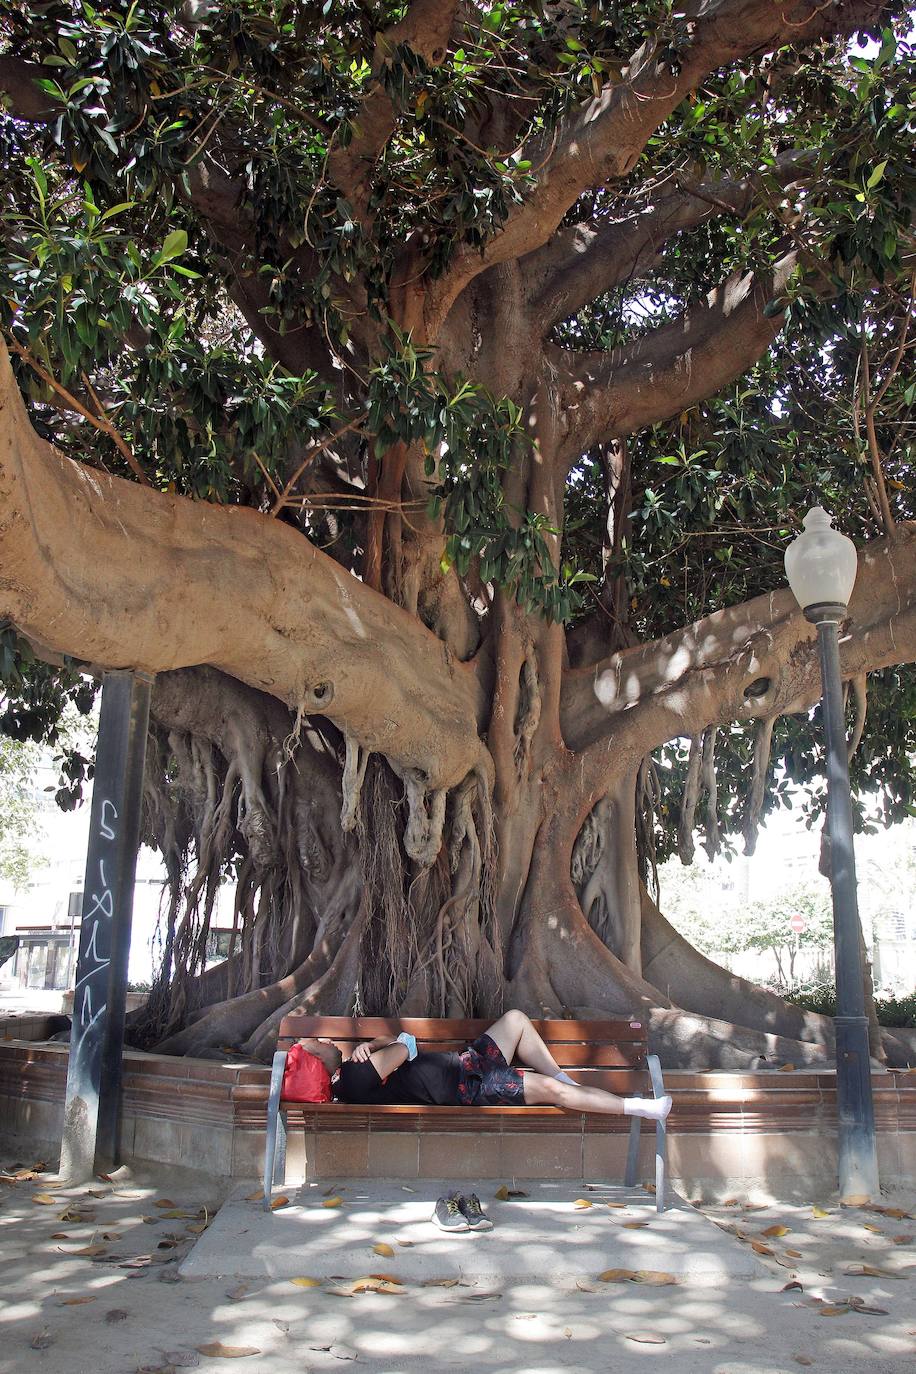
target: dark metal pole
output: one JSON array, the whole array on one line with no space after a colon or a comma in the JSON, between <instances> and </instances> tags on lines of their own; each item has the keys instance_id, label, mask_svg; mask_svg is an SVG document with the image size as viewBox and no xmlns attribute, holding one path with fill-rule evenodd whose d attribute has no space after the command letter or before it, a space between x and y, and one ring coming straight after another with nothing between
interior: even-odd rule
<instances>
[{"instance_id":1,"label":"dark metal pole","mask_svg":"<svg viewBox=\"0 0 916 1374\"><path fill-rule=\"evenodd\" d=\"M107 1167L118 1161L121 1073L127 974L151 682L147 675L123 671L104 674L73 1012L60 1173L75 1182L91 1177L97 1166Z\"/></svg>"},{"instance_id":2,"label":"dark metal pole","mask_svg":"<svg viewBox=\"0 0 916 1374\"><path fill-rule=\"evenodd\" d=\"M835 1018L839 1165L840 1198L860 1195L879 1196L879 1186L871 1079L868 1020L866 1016L853 840L853 830L839 654L838 627L846 615L846 606L806 607L805 614L817 627L823 690L822 707L826 735L830 872L833 904L837 998L837 1014Z\"/></svg>"}]
</instances>

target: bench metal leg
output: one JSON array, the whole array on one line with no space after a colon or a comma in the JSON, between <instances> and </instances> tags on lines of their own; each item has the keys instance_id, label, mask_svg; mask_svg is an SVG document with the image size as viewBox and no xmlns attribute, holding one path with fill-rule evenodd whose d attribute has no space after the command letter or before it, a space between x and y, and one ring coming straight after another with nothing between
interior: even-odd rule
<instances>
[{"instance_id":1,"label":"bench metal leg","mask_svg":"<svg viewBox=\"0 0 916 1374\"><path fill-rule=\"evenodd\" d=\"M625 1176L625 1186L630 1187L634 1186L637 1179L638 1161L640 1137L641 1118L634 1116L631 1120L629 1136L627 1160Z\"/></svg>"},{"instance_id":2,"label":"bench metal leg","mask_svg":"<svg viewBox=\"0 0 916 1374\"><path fill-rule=\"evenodd\" d=\"M286 1137L285 1113L280 1112L281 1093L287 1054L283 1051L277 1051L273 1058L267 1113L263 1189L263 1210L270 1210L273 1183L285 1175Z\"/></svg>"},{"instance_id":3,"label":"bench metal leg","mask_svg":"<svg viewBox=\"0 0 916 1374\"><path fill-rule=\"evenodd\" d=\"M664 1212L666 1203L667 1121L658 1121L656 1126L655 1169L656 1201L657 1212ZM660 1063L657 1055L649 1054L646 1061L652 1085L654 1097L657 1099L665 1095L665 1091Z\"/></svg>"}]
</instances>

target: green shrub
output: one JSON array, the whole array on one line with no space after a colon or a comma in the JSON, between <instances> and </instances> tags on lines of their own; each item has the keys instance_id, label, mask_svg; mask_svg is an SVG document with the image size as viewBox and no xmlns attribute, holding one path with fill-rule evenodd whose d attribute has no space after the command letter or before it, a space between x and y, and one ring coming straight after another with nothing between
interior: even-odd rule
<instances>
[{"instance_id":1,"label":"green shrub","mask_svg":"<svg viewBox=\"0 0 916 1374\"><path fill-rule=\"evenodd\" d=\"M836 1015L836 989L834 983L812 982L799 985L790 992L782 994L787 1001L813 1012L831 1017ZM875 998L876 1013L879 1024L891 1028L916 1028L916 991L899 997Z\"/></svg>"}]
</instances>

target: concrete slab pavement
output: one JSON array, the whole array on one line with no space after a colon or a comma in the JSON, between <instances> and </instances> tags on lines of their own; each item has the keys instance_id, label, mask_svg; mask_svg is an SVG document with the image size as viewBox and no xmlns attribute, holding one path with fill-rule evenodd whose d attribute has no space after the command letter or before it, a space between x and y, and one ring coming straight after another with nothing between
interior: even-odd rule
<instances>
[{"instance_id":1,"label":"concrete slab pavement","mask_svg":"<svg viewBox=\"0 0 916 1374\"><path fill-rule=\"evenodd\" d=\"M267 1213L249 1185L235 1190L179 1268L183 1278L231 1277L261 1279L342 1275L352 1279L382 1268L407 1283L438 1276L489 1285L528 1280L555 1283L594 1276L611 1268L664 1271L696 1284L718 1285L763 1274L755 1253L679 1198L659 1215L654 1198L642 1188L526 1180L522 1187L526 1196L498 1200L494 1184L463 1185L464 1192L476 1191L495 1228L491 1232L444 1234L429 1221L437 1198L457 1186L445 1180L342 1180L330 1186L325 1180L286 1193L290 1205ZM380 1258L373 1246L392 1246L393 1255ZM340 1205L327 1207L330 1198L340 1198Z\"/></svg>"}]
</instances>

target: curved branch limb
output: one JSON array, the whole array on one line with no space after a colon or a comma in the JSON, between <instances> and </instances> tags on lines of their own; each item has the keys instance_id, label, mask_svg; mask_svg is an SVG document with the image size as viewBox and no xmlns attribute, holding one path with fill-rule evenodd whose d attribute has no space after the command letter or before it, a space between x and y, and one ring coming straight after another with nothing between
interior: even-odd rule
<instances>
[{"instance_id":1,"label":"curved branch limb","mask_svg":"<svg viewBox=\"0 0 916 1374\"><path fill-rule=\"evenodd\" d=\"M544 247L524 258L531 310L545 331L613 287L645 276L658 265L660 249L677 234L693 229L716 215L743 216L749 211L758 189L758 178L726 178L698 183L676 175L646 202L610 222L562 227ZM814 157L807 153L795 151L781 155L766 173L786 185L802 180L813 170Z\"/></svg>"},{"instance_id":2,"label":"curved branch limb","mask_svg":"<svg viewBox=\"0 0 916 1374\"><path fill-rule=\"evenodd\" d=\"M631 748L643 754L677 736L697 734L709 726L810 709L820 698L820 680L814 633L786 589L716 613L664 639L616 654L591 668L570 671L565 675L562 708L564 738L575 751L592 750L596 769L605 768L610 739L616 749ZM859 570L841 646L841 666L845 678L916 659L916 523L898 524L896 540L875 540L860 550ZM769 680L765 692L746 695L747 688L764 678Z\"/></svg>"},{"instance_id":3,"label":"curved branch limb","mask_svg":"<svg viewBox=\"0 0 916 1374\"><path fill-rule=\"evenodd\" d=\"M423 773L431 789L453 786L478 764L482 747L477 733L482 697L473 668L459 663L423 624L366 587L290 527L251 510L191 501L100 473L67 459L33 432L3 349L0 358L0 610L29 640L93 664L158 671L208 663L299 710L327 715L367 748ZM366 665L369 654L377 672L375 692L366 692Z\"/></svg>"},{"instance_id":4,"label":"curved branch limb","mask_svg":"<svg viewBox=\"0 0 916 1374\"><path fill-rule=\"evenodd\" d=\"M439 67L445 58L457 8L457 0L412 0L402 21L377 34L369 88L362 102L355 124L355 134L347 146L335 145L328 158L328 171L333 182L350 200L361 222L367 226L371 219L368 208L371 177L376 162L396 126L398 112L380 76L396 48L405 46L424 59L429 67Z\"/></svg>"},{"instance_id":5,"label":"curved branch limb","mask_svg":"<svg viewBox=\"0 0 916 1374\"><path fill-rule=\"evenodd\" d=\"M620 348L604 353L575 353L547 344L546 353L555 368L571 424L565 452L570 461L583 451L608 440L666 420L741 375L763 355L783 326L783 314L767 315L764 308L782 292L797 262L794 252L783 257L765 279L751 273L734 275L677 319Z\"/></svg>"}]
</instances>

